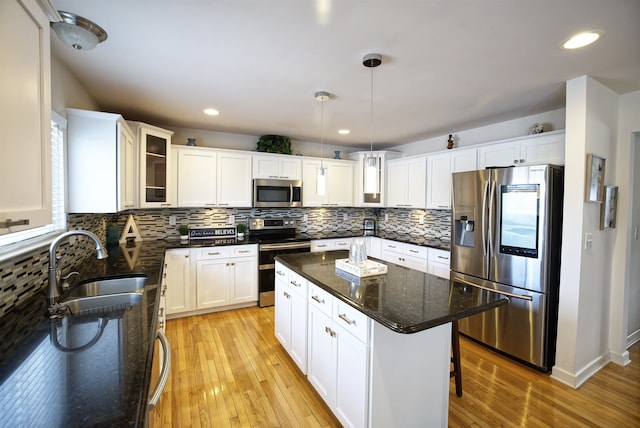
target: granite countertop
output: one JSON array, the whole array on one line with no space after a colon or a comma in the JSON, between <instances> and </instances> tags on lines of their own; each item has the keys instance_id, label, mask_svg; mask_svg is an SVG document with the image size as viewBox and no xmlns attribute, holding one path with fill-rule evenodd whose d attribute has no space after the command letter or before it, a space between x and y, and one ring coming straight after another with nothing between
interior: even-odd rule
<instances>
[{"instance_id":1,"label":"granite countertop","mask_svg":"<svg viewBox=\"0 0 640 428\"><path fill-rule=\"evenodd\" d=\"M348 251L335 251L323 253L302 253L277 256L276 260L330 293L334 296L344 301L381 324L398 333L414 333L472 315L508 303L507 297L494 293L483 292L477 288L471 287L429 274L390 263L372 259L388 266L388 274L369 277L359 278L341 271L336 272L335 259L348 258Z\"/></svg>"},{"instance_id":2,"label":"granite countertop","mask_svg":"<svg viewBox=\"0 0 640 428\"><path fill-rule=\"evenodd\" d=\"M77 316L68 315L60 319L48 319L45 290L9 311L0 321L0 404L2 424L8 426L39 426L56 427L79 426L145 426L159 301L158 284L163 261L164 249L163 241L148 241L132 247L108 247L109 258L99 262L93 257L75 268L83 278L139 273L144 273L148 277L141 303L134 306L101 314Z\"/></svg>"}]
</instances>

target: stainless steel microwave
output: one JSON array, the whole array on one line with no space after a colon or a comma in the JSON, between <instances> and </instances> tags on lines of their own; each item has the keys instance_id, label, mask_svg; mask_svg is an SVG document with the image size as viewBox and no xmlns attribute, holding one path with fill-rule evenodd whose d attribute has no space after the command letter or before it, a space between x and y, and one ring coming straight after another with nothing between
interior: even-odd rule
<instances>
[{"instance_id":1,"label":"stainless steel microwave","mask_svg":"<svg viewBox=\"0 0 640 428\"><path fill-rule=\"evenodd\" d=\"M273 207L277 208L302 207L302 181L296 180L262 179L253 179L253 207L268 208Z\"/></svg>"}]
</instances>

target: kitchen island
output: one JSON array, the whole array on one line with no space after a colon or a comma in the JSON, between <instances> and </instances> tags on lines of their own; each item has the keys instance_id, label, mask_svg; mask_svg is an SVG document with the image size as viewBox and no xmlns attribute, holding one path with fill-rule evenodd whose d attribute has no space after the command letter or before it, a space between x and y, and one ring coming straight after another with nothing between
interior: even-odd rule
<instances>
[{"instance_id":1,"label":"kitchen island","mask_svg":"<svg viewBox=\"0 0 640 428\"><path fill-rule=\"evenodd\" d=\"M283 255L276 258L276 336L317 391L344 425L357 427L418 426L447 427L448 409L451 332L451 322L507 303L508 299L502 295L484 292L428 274L389 263L387 274L360 278L336 269L334 260L348 258L348 251Z\"/></svg>"}]
</instances>

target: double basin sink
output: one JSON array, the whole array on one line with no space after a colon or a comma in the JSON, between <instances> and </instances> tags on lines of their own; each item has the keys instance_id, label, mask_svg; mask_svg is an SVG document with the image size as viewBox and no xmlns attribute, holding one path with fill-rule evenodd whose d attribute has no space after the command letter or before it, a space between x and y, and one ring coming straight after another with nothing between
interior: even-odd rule
<instances>
[{"instance_id":1,"label":"double basin sink","mask_svg":"<svg viewBox=\"0 0 640 428\"><path fill-rule=\"evenodd\" d=\"M145 274L136 275L121 277L99 278L86 281L82 283L71 292L68 297L61 301L60 305L65 306L75 315L109 312L128 308L141 302L147 279Z\"/></svg>"}]
</instances>

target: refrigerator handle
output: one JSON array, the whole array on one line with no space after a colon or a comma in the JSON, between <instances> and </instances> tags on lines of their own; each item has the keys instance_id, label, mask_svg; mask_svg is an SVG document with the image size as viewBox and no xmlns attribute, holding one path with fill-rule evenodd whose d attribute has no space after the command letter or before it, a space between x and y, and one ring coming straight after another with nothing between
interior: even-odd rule
<instances>
[{"instance_id":1,"label":"refrigerator handle","mask_svg":"<svg viewBox=\"0 0 640 428\"><path fill-rule=\"evenodd\" d=\"M485 214L486 210L487 194L489 183L489 181L485 181L483 193L482 210L482 228L481 226L482 232L482 243L483 255L487 254L486 231L486 218Z\"/></svg>"},{"instance_id":2,"label":"refrigerator handle","mask_svg":"<svg viewBox=\"0 0 640 428\"><path fill-rule=\"evenodd\" d=\"M490 292L503 295L509 298L513 298L522 300L531 301L533 300L532 296L513 293L508 292L494 289L477 284L457 278L453 281L481 289Z\"/></svg>"},{"instance_id":3,"label":"refrigerator handle","mask_svg":"<svg viewBox=\"0 0 640 428\"><path fill-rule=\"evenodd\" d=\"M495 201L496 194L495 196L496 185L495 181L492 181L491 186L489 200L489 213L488 236L489 252L490 256L494 256L494 245L493 241L494 233L493 226L495 223L494 215Z\"/></svg>"}]
</instances>

